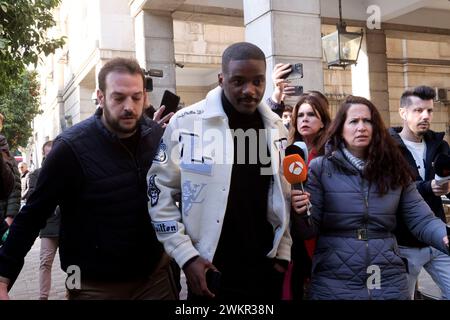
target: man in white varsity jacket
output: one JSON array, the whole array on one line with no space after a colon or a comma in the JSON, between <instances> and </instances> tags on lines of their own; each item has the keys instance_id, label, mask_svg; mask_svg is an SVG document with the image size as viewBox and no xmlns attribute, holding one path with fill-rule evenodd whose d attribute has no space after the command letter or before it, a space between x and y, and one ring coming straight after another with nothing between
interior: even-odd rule
<instances>
[{"instance_id":1,"label":"man in white varsity jacket","mask_svg":"<svg viewBox=\"0 0 450 320\"><path fill-rule=\"evenodd\" d=\"M188 282L188 299L201 300L206 298L229 299L280 299L284 272L290 259L291 240L289 230L290 187L281 172L281 163L287 142L287 131L281 120L262 100L266 84L266 65L264 53L253 44L243 42L232 45L225 50L222 59L222 72L219 76L219 86L208 93L205 100L181 110L174 115L166 129L152 166L147 175L149 203L148 207L158 239L162 242L168 254L173 257L184 271Z\"/></svg>"}]
</instances>

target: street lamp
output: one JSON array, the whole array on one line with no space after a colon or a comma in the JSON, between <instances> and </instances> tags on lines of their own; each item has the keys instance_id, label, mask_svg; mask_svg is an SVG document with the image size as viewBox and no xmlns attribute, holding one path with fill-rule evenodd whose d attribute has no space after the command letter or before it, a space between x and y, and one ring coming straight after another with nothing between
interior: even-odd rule
<instances>
[{"instance_id":1,"label":"street lamp","mask_svg":"<svg viewBox=\"0 0 450 320\"><path fill-rule=\"evenodd\" d=\"M350 32L346 30L346 24L342 19L342 11L341 0L339 0L339 22L337 25L337 31L322 37L322 44L326 61L327 61L328 68L342 68L344 69L348 66L354 64L356 65L363 38L363 31L361 28L361 32Z\"/></svg>"}]
</instances>

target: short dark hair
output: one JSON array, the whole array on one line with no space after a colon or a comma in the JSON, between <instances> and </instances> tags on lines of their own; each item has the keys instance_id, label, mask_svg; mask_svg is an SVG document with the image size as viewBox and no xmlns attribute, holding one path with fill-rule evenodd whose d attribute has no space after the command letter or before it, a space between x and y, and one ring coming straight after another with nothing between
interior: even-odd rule
<instances>
[{"instance_id":1,"label":"short dark hair","mask_svg":"<svg viewBox=\"0 0 450 320\"><path fill-rule=\"evenodd\" d=\"M285 107L283 111L284 112L291 112L292 114L293 110L293 106L289 105L285 105Z\"/></svg>"},{"instance_id":2,"label":"short dark hair","mask_svg":"<svg viewBox=\"0 0 450 320\"><path fill-rule=\"evenodd\" d=\"M107 62L101 69L98 76L98 84L101 91L105 92L106 88L106 78L109 73L114 72L128 73L132 75L137 74L141 75L143 82L143 89L145 89L145 77L144 73L137 60L132 58L127 58L117 57L119 58L114 58Z\"/></svg>"},{"instance_id":3,"label":"short dark hair","mask_svg":"<svg viewBox=\"0 0 450 320\"><path fill-rule=\"evenodd\" d=\"M410 97L414 96L419 98L422 100L431 100L435 98L436 94L434 89L428 86L418 86L411 90L406 90L402 95L400 101L400 107L407 107L413 104L411 100Z\"/></svg>"},{"instance_id":4,"label":"short dark hair","mask_svg":"<svg viewBox=\"0 0 450 320\"><path fill-rule=\"evenodd\" d=\"M52 147L53 145L53 140L48 140L50 141L46 141L43 145L42 148L42 153L44 156L45 152L45 149L47 146Z\"/></svg>"},{"instance_id":5,"label":"short dark hair","mask_svg":"<svg viewBox=\"0 0 450 320\"><path fill-rule=\"evenodd\" d=\"M227 74L230 61L241 60L260 60L264 62L266 66L266 60L264 52L257 46L251 43L247 42L239 42L229 46L223 53L222 58L222 72Z\"/></svg>"}]
</instances>

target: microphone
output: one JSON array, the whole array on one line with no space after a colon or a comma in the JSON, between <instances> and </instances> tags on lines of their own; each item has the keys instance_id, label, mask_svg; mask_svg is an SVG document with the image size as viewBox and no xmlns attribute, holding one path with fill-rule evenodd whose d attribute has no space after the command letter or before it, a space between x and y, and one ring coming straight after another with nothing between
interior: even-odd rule
<instances>
[{"instance_id":1,"label":"microphone","mask_svg":"<svg viewBox=\"0 0 450 320\"><path fill-rule=\"evenodd\" d=\"M435 159L433 163L434 171L435 169L435 178L436 182L438 185L442 185L446 183L450 180L450 156L446 154L438 154Z\"/></svg>"},{"instance_id":2,"label":"microphone","mask_svg":"<svg viewBox=\"0 0 450 320\"><path fill-rule=\"evenodd\" d=\"M287 181L293 186L295 190L300 190L304 191L303 188L303 183L307 178L307 165L299 154L291 154L286 156L283 160L283 169L284 175Z\"/></svg>"},{"instance_id":3,"label":"microphone","mask_svg":"<svg viewBox=\"0 0 450 320\"><path fill-rule=\"evenodd\" d=\"M286 148L285 153L285 157L283 160L283 172L286 179L292 186L294 190L300 190L304 192L303 182L305 182L307 178L307 174L308 168L302 156L304 156L304 151L299 146L295 145L291 145ZM312 224L309 220L311 214L310 211L311 204L308 202L307 209L308 224Z\"/></svg>"}]
</instances>

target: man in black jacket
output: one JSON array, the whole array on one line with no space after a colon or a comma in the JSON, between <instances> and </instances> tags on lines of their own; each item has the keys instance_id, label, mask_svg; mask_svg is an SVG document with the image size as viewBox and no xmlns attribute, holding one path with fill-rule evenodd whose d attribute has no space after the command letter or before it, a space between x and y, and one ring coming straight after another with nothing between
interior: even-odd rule
<instances>
[{"instance_id":1,"label":"man in black jacket","mask_svg":"<svg viewBox=\"0 0 450 320\"><path fill-rule=\"evenodd\" d=\"M23 265L25 255L29 251L39 232L59 204L61 214L60 237L60 256L62 269L69 274L66 283L69 299L177 299L177 293L170 267L170 260L157 240L147 211L146 174L155 155L163 130L156 122L142 118L146 98L144 74L138 63L134 59L115 58L104 65L98 76L99 89L97 95L100 106L93 116L66 130L55 139L53 148L42 167L35 190L11 226L9 237L0 251L0 298L7 299L7 288L13 284Z\"/></svg>"},{"instance_id":2,"label":"man in black jacket","mask_svg":"<svg viewBox=\"0 0 450 320\"><path fill-rule=\"evenodd\" d=\"M440 185L436 183L434 170L432 164L438 154L449 154L449 144L443 140L445 134L430 130L430 126L433 116L433 100L436 94L431 87L421 86L404 92L401 98L399 112L403 122L403 128L391 128L390 133L398 143L415 176L416 183L418 190L437 217L446 223L446 219L443 208L441 196L449 194L449 183ZM429 273L441 290L443 299L450 299L450 257L439 251L419 241L409 232L400 215L398 215L398 221L395 233L399 244L400 254L408 260L408 280L409 290L413 299L417 279L422 267Z\"/></svg>"}]
</instances>

